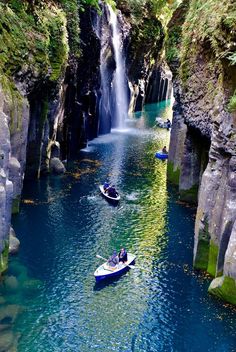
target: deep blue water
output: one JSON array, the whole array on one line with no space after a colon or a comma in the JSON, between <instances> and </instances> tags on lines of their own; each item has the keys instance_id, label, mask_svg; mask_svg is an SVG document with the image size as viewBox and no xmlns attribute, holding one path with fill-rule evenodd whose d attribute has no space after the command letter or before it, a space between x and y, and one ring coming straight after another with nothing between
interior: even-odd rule
<instances>
[{"instance_id":1,"label":"deep blue water","mask_svg":"<svg viewBox=\"0 0 236 352\"><path fill-rule=\"evenodd\" d=\"M153 351L164 352L202 351L231 352L236 351L236 311L207 294L209 278L192 270L192 260L195 210L178 204L176 192L166 182L166 163L155 159L153 154L164 145L168 145L169 131L153 128L155 116L171 116L171 106L162 103L146 106L146 110L127 123L129 127L125 132L114 131L91 142L76 161L68 166L69 173L62 176L49 176L38 181L26 182L20 214L14 217L13 225L21 242L20 255L11 258L10 267L6 282L2 289L2 308L12 306L19 312L11 328L18 343L17 352L70 352L74 351L125 352ZM99 285L95 283L93 273L101 261L96 258L96 253L108 258L114 248L118 249L123 246L137 255L136 266L147 267L149 271L133 269L115 281ZM108 179L117 186L122 198L118 207L110 206L99 194L98 184Z\"/></svg>"}]
</instances>

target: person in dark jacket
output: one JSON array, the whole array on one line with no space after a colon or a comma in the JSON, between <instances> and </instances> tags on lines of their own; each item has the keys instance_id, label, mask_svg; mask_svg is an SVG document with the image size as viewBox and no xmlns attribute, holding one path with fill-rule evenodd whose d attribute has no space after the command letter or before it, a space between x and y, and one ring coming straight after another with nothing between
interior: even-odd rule
<instances>
[{"instance_id":1,"label":"person in dark jacket","mask_svg":"<svg viewBox=\"0 0 236 352\"><path fill-rule=\"evenodd\" d=\"M168 152L166 148L166 146L164 146L162 150L163 155L164 154L168 154Z\"/></svg>"},{"instance_id":2,"label":"person in dark jacket","mask_svg":"<svg viewBox=\"0 0 236 352\"><path fill-rule=\"evenodd\" d=\"M166 123L167 127L167 129L168 131L171 127L171 122L168 118Z\"/></svg>"},{"instance_id":3,"label":"person in dark jacket","mask_svg":"<svg viewBox=\"0 0 236 352\"><path fill-rule=\"evenodd\" d=\"M127 262L128 259L126 250L124 249L126 248L121 248L121 249L118 255L119 259L119 262L123 262L121 263Z\"/></svg>"},{"instance_id":4,"label":"person in dark jacket","mask_svg":"<svg viewBox=\"0 0 236 352\"><path fill-rule=\"evenodd\" d=\"M117 192L114 186L110 186L112 187L109 187L107 191L108 191L108 195L113 198L116 198L117 196Z\"/></svg>"},{"instance_id":5,"label":"person in dark jacket","mask_svg":"<svg viewBox=\"0 0 236 352\"><path fill-rule=\"evenodd\" d=\"M110 186L108 182L104 182L104 183L103 187L105 192L107 192L107 191Z\"/></svg>"},{"instance_id":6,"label":"person in dark jacket","mask_svg":"<svg viewBox=\"0 0 236 352\"><path fill-rule=\"evenodd\" d=\"M116 251L114 250L112 255L109 257L108 261L108 265L111 267L115 268L118 263L119 263L119 259Z\"/></svg>"}]
</instances>

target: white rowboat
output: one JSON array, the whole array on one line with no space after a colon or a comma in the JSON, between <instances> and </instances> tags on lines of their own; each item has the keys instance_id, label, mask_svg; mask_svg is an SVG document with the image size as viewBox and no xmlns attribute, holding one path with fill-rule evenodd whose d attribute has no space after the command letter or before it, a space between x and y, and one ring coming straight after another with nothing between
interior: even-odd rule
<instances>
[{"instance_id":1,"label":"white rowboat","mask_svg":"<svg viewBox=\"0 0 236 352\"><path fill-rule=\"evenodd\" d=\"M115 267L110 267L106 262L99 266L94 273L95 278L97 282L102 280L112 278L120 275L129 270L129 265L133 264L135 261L136 256L134 254L128 253L127 254L127 262L123 263L121 262Z\"/></svg>"}]
</instances>

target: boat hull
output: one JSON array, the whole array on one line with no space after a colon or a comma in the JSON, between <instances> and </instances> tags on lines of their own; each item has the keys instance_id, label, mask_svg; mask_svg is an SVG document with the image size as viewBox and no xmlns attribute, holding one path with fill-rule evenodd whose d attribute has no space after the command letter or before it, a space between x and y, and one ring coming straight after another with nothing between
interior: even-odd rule
<instances>
[{"instance_id":1,"label":"boat hull","mask_svg":"<svg viewBox=\"0 0 236 352\"><path fill-rule=\"evenodd\" d=\"M95 278L97 283L98 282L105 280L108 280L120 276L126 272L130 269L128 265L134 264L135 262L135 256L129 253L128 254L128 259L127 264L121 264L120 262L121 267L114 270L113 269L108 267L106 263L103 264L99 267L98 267L94 273Z\"/></svg>"},{"instance_id":2,"label":"boat hull","mask_svg":"<svg viewBox=\"0 0 236 352\"><path fill-rule=\"evenodd\" d=\"M161 160L165 160L168 159L168 154L160 152L157 152L155 155L155 157Z\"/></svg>"}]
</instances>

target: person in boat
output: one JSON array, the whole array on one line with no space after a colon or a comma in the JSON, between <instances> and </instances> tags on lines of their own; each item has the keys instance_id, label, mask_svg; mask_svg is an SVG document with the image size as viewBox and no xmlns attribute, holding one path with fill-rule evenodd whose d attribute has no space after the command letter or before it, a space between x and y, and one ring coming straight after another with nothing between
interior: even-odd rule
<instances>
[{"instance_id":1,"label":"person in boat","mask_svg":"<svg viewBox=\"0 0 236 352\"><path fill-rule=\"evenodd\" d=\"M124 249L126 248L121 248L121 249L118 255L119 259L120 260L118 261L123 263L127 262L128 259L126 250Z\"/></svg>"},{"instance_id":2,"label":"person in boat","mask_svg":"<svg viewBox=\"0 0 236 352\"><path fill-rule=\"evenodd\" d=\"M107 262L110 267L115 268L119 262L119 258L116 251L114 250L112 255L109 258Z\"/></svg>"},{"instance_id":3,"label":"person in boat","mask_svg":"<svg viewBox=\"0 0 236 352\"><path fill-rule=\"evenodd\" d=\"M164 146L162 150L163 155L164 154L168 154L168 152L166 148L166 146Z\"/></svg>"},{"instance_id":4,"label":"person in boat","mask_svg":"<svg viewBox=\"0 0 236 352\"><path fill-rule=\"evenodd\" d=\"M111 186L107 189L108 195L109 196L113 198L116 198L117 196L117 192L114 186L115 185Z\"/></svg>"},{"instance_id":5,"label":"person in boat","mask_svg":"<svg viewBox=\"0 0 236 352\"><path fill-rule=\"evenodd\" d=\"M171 127L171 122L168 118L166 124L168 131Z\"/></svg>"},{"instance_id":6,"label":"person in boat","mask_svg":"<svg viewBox=\"0 0 236 352\"><path fill-rule=\"evenodd\" d=\"M103 187L105 192L107 192L107 191L110 186L108 182L104 182Z\"/></svg>"}]
</instances>

